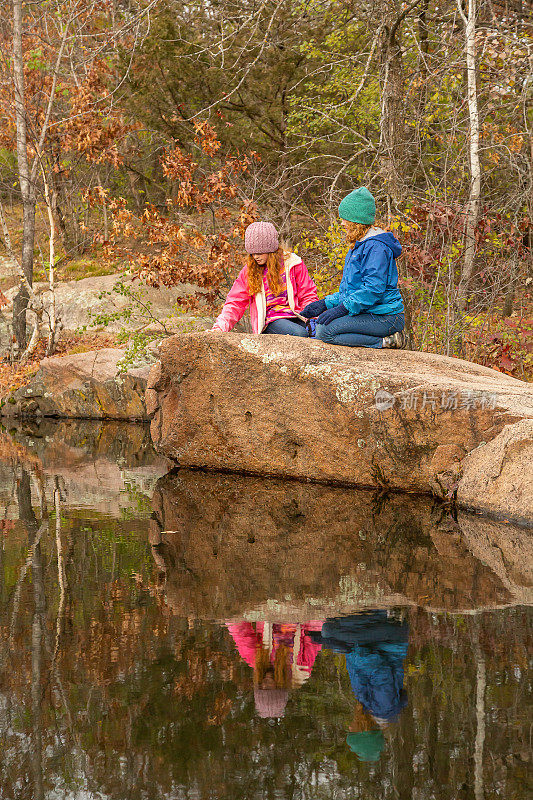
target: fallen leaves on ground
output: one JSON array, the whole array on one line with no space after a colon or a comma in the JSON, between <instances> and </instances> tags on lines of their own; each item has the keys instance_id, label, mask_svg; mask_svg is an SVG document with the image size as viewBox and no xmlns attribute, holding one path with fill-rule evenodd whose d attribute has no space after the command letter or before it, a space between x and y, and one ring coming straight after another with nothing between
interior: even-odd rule
<instances>
[{"instance_id":1,"label":"fallen leaves on ground","mask_svg":"<svg viewBox=\"0 0 533 800\"><path fill-rule=\"evenodd\" d=\"M0 398L10 394L22 386L26 384L30 377L37 372L39 365L38 361L32 361L25 364L18 364L12 365L4 363L0 364Z\"/></svg>"},{"instance_id":2,"label":"fallen leaves on ground","mask_svg":"<svg viewBox=\"0 0 533 800\"><path fill-rule=\"evenodd\" d=\"M43 339L38 345L31 359L23 364L18 363L12 364L0 362L0 400L26 384L33 375L38 371L40 362L45 356L46 343ZM116 346L116 341L114 337L107 334L91 333L77 334L73 333L65 336L60 339L54 356L61 356L103 349Z\"/></svg>"}]
</instances>

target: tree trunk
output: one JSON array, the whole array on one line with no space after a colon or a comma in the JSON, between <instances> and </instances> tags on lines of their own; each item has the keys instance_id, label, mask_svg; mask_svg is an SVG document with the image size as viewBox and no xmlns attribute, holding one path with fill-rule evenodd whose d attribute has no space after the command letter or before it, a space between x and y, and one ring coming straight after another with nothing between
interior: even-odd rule
<instances>
[{"instance_id":1,"label":"tree trunk","mask_svg":"<svg viewBox=\"0 0 533 800\"><path fill-rule=\"evenodd\" d=\"M382 83L381 106L381 143L383 151L382 166L382 172L386 188L389 223L393 208L402 197L401 157L404 138L404 120L403 107L404 81L400 26L397 20L393 25L385 27L382 51Z\"/></svg>"},{"instance_id":2,"label":"tree trunk","mask_svg":"<svg viewBox=\"0 0 533 800\"><path fill-rule=\"evenodd\" d=\"M513 312L514 296L514 290L510 289L504 296L504 301L502 313L502 318L506 318L511 316Z\"/></svg>"},{"instance_id":3,"label":"tree trunk","mask_svg":"<svg viewBox=\"0 0 533 800\"><path fill-rule=\"evenodd\" d=\"M279 128L281 143L279 154L280 179L279 194L279 209L280 225L279 229L281 241L288 245L291 243L292 231L291 219L292 205L292 188L293 176L288 155L288 140L287 131L289 110L287 93L284 89L281 94L281 117Z\"/></svg>"},{"instance_id":4,"label":"tree trunk","mask_svg":"<svg viewBox=\"0 0 533 800\"><path fill-rule=\"evenodd\" d=\"M481 170L479 158L479 117L476 78L476 17L477 11L476 0L468 0L468 17L464 15L461 4L462 0L458 0L459 10L465 25L465 46L467 70L467 92L469 116L469 135L470 143L469 152L470 184L469 199L467 204L465 234L465 247L462 273L459 284L458 297L459 308L463 311L466 305L468 292L475 266L476 245L475 234L479 218L481 186Z\"/></svg>"},{"instance_id":5,"label":"tree trunk","mask_svg":"<svg viewBox=\"0 0 533 800\"><path fill-rule=\"evenodd\" d=\"M22 0L13 0L13 50L17 155L18 173L23 209L23 231L21 265L26 279L31 287L33 280L33 255L35 231L35 210L36 196L28 162L27 147L27 128L23 63L22 34L23 23ZM26 311L30 297L27 290L22 284L14 300L13 309L13 327L19 353L23 352L26 346Z\"/></svg>"},{"instance_id":6,"label":"tree trunk","mask_svg":"<svg viewBox=\"0 0 533 800\"><path fill-rule=\"evenodd\" d=\"M55 278L54 272L55 266L55 236L56 230L54 214L54 198L50 191L50 187L42 161L41 166L44 189L44 195L50 227L49 240L49 256L48 279L50 295L50 302L48 311L49 319L49 332L46 352L46 356L52 356L55 350L59 326L56 311Z\"/></svg>"},{"instance_id":7,"label":"tree trunk","mask_svg":"<svg viewBox=\"0 0 533 800\"><path fill-rule=\"evenodd\" d=\"M429 53L428 38L427 14L429 7L429 0L424 0L418 12L418 28L420 47L421 52L425 55ZM422 67L423 71L426 72L426 66L424 61Z\"/></svg>"}]
</instances>

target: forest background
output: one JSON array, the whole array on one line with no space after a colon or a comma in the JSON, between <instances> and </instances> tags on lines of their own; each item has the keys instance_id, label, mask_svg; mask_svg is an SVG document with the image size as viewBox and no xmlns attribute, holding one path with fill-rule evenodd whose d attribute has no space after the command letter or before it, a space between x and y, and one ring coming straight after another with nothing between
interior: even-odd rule
<instances>
[{"instance_id":1,"label":"forest background","mask_svg":"<svg viewBox=\"0 0 533 800\"><path fill-rule=\"evenodd\" d=\"M116 272L116 291L142 307L142 286L183 286L174 324L215 314L243 261L243 228L255 218L276 222L285 241L302 255L323 294L337 288L346 248L335 213L340 198L357 185L367 185L376 196L381 224L394 231L405 248L399 264L411 348L466 358L530 381L533 376L533 5L525 0L415 0L411 2L331 0L220 0L216 2L165 0L48 0L39 4L3 0L0 27L0 215L6 259L15 265L16 277L0 286L5 293L13 282L17 287L12 308L0 294L11 342L2 355L9 367L73 347L94 346L94 334L62 335L61 307L54 301L58 282ZM170 330L146 307L146 318L135 330L125 326L124 337L134 349ZM106 344L105 328L113 314L94 319Z\"/></svg>"}]
</instances>

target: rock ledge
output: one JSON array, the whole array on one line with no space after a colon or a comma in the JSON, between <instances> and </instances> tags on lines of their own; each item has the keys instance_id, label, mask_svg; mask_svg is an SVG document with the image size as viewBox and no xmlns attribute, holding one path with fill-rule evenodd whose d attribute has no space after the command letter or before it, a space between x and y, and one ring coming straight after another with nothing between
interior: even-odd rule
<instances>
[{"instance_id":1,"label":"rock ledge","mask_svg":"<svg viewBox=\"0 0 533 800\"><path fill-rule=\"evenodd\" d=\"M126 350L117 348L106 348L100 350L43 359L37 372L27 384L2 400L0 414L5 417L47 417L120 420L147 420L144 398L147 379L150 369L149 365L121 372L119 364Z\"/></svg>"}]
</instances>

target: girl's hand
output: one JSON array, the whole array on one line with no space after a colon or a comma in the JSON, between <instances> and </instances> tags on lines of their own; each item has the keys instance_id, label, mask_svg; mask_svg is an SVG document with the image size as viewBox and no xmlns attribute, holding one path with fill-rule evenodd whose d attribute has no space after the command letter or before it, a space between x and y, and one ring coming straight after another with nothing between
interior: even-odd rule
<instances>
[{"instance_id":1,"label":"girl's hand","mask_svg":"<svg viewBox=\"0 0 533 800\"><path fill-rule=\"evenodd\" d=\"M301 315L309 319L316 317L321 314L327 310L326 301L322 299L309 303L300 313Z\"/></svg>"},{"instance_id":2,"label":"girl's hand","mask_svg":"<svg viewBox=\"0 0 533 800\"><path fill-rule=\"evenodd\" d=\"M322 313L320 315L317 320L317 324L326 325L335 319L348 314L346 307L342 303L337 306Z\"/></svg>"}]
</instances>

